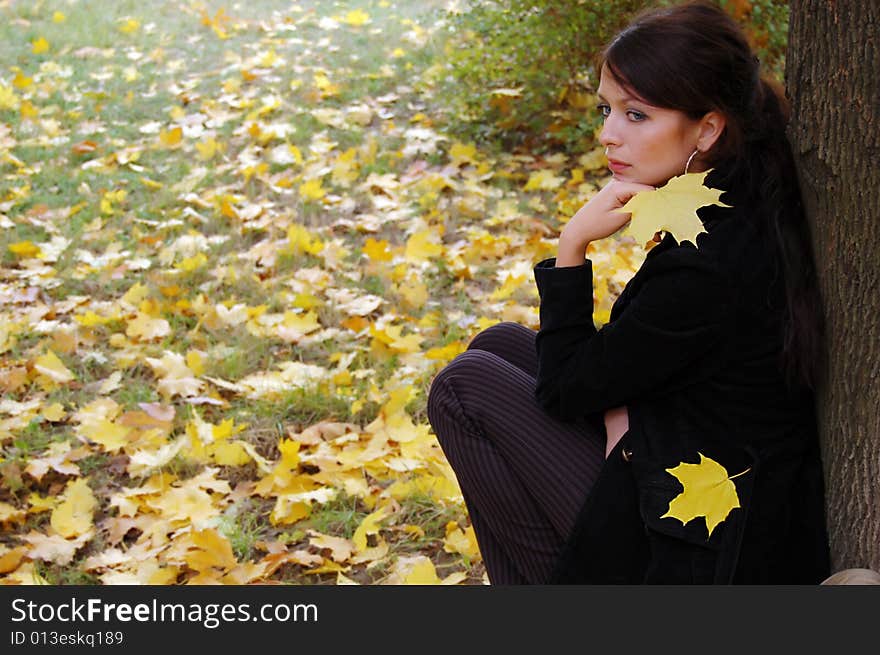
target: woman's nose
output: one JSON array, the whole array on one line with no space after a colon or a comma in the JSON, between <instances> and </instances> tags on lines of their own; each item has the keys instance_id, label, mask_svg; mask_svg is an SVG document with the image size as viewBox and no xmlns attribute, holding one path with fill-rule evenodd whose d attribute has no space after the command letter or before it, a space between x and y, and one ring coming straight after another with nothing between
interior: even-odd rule
<instances>
[{"instance_id":1,"label":"woman's nose","mask_svg":"<svg viewBox=\"0 0 880 655\"><path fill-rule=\"evenodd\" d=\"M606 147L611 146L615 146L620 144L619 136L616 130L613 126L613 122L610 117L606 118L598 138L600 144Z\"/></svg>"}]
</instances>

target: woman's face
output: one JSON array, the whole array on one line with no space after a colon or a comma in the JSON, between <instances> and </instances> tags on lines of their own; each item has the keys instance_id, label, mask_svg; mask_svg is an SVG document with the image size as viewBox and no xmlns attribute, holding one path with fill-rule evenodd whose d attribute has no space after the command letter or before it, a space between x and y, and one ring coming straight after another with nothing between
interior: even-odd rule
<instances>
[{"instance_id":1,"label":"woman's face","mask_svg":"<svg viewBox=\"0 0 880 655\"><path fill-rule=\"evenodd\" d=\"M659 186L664 184L672 177L683 173L687 161L697 146L700 135L700 121L689 118L682 111L656 107L634 97L618 83L607 68L603 66L598 90L600 110L605 118L599 140L605 147L610 169L617 180ZM701 172L696 156L687 172Z\"/></svg>"}]
</instances>

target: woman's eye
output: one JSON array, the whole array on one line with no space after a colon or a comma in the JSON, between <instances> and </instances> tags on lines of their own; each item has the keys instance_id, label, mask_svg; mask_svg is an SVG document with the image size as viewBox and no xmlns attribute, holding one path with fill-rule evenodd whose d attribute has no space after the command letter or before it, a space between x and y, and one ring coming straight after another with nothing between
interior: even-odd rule
<instances>
[{"instance_id":1,"label":"woman's eye","mask_svg":"<svg viewBox=\"0 0 880 655\"><path fill-rule=\"evenodd\" d=\"M627 113L631 120L636 121L642 121L648 117L644 114L635 110L629 110Z\"/></svg>"},{"instance_id":2,"label":"woman's eye","mask_svg":"<svg viewBox=\"0 0 880 655\"><path fill-rule=\"evenodd\" d=\"M607 118L610 113L610 107L605 104L597 104L597 109L603 118Z\"/></svg>"}]
</instances>

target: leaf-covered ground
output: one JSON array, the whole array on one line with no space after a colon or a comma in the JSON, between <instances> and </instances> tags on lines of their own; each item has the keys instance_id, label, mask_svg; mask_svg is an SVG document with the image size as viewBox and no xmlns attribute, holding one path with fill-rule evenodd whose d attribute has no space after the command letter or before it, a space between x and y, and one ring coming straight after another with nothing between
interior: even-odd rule
<instances>
[{"instance_id":1,"label":"leaf-covered ground","mask_svg":"<svg viewBox=\"0 0 880 655\"><path fill-rule=\"evenodd\" d=\"M537 327L537 298L530 271L535 262L553 254L559 227L605 179L600 149L580 158L486 151L455 138L436 83L444 74L441 2L249 0L245 2L0 0L0 578L8 584L485 583L486 577L458 486L426 419L424 405L431 378L481 329L506 319ZM611 303L644 255L624 239L612 249L595 250L597 321L606 319Z\"/></svg>"}]
</instances>

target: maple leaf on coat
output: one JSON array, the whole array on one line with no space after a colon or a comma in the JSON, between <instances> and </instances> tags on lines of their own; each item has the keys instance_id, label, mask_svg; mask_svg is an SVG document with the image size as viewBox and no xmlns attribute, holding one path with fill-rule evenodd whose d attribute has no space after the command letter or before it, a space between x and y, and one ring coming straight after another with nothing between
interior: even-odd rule
<instances>
[{"instance_id":1,"label":"maple leaf on coat","mask_svg":"<svg viewBox=\"0 0 880 655\"><path fill-rule=\"evenodd\" d=\"M717 205L721 207L731 207L718 201L723 191L706 187L702 184L709 171L700 173L689 173L671 178L665 185L655 190L648 190L637 193L617 212L633 214L631 220L624 233L633 236L639 245L644 245L653 239L655 232L664 231L672 233L679 242L687 240L695 244L697 235L706 231L696 212L698 208L709 205Z\"/></svg>"},{"instance_id":2,"label":"maple leaf on coat","mask_svg":"<svg viewBox=\"0 0 880 655\"><path fill-rule=\"evenodd\" d=\"M732 479L750 470L730 477L724 466L698 452L701 461L697 464L683 462L677 466L666 470L680 481L685 490L670 502L668 511L659 518L673 517L685 524L701 515L705 517L709 538L716 526L727 518L731 510L740 507L738 495Z\"/></svg>"}]
</instances>

